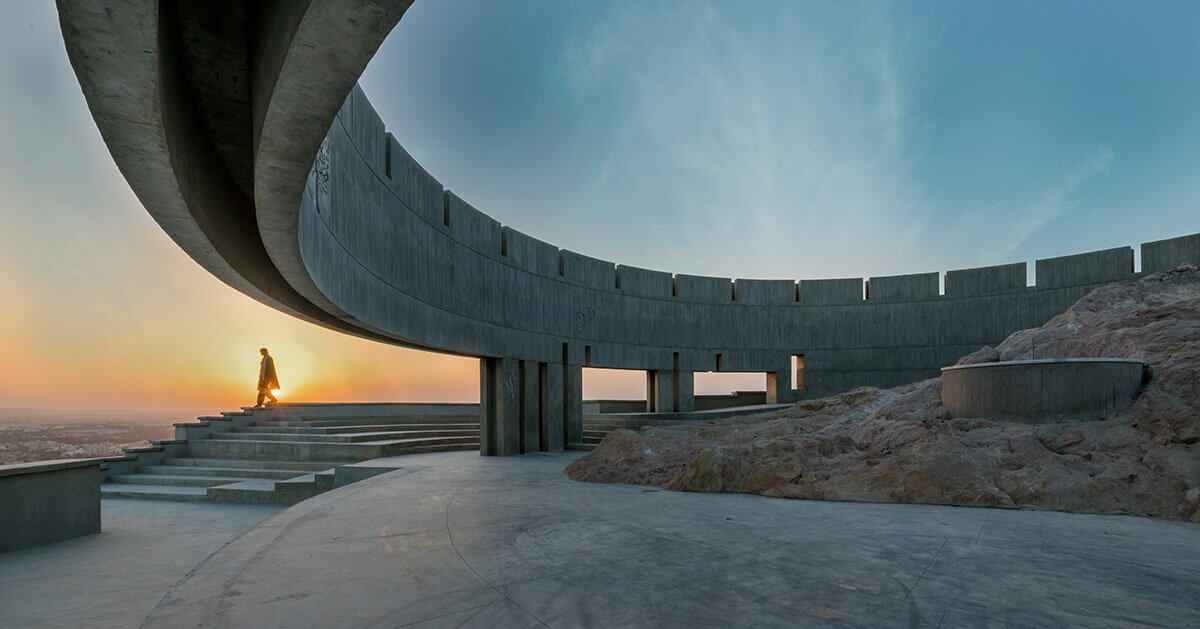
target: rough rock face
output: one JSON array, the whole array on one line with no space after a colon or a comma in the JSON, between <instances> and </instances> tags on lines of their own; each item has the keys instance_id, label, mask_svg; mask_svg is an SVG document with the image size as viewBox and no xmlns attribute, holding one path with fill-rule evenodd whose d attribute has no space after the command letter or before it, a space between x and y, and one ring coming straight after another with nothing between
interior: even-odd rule
<instances>
[{"instance_id":1,"label":"rough rock face","mask_svg":"<svg viewBox=\"0 0 1200 629\"><path fill-rule=\"evenodd\" d=\"M1026 507L1090 513L1121 513L1200 521L1200 270L1185 264L1175 270L1096 289L1042 327L1018 331L995 348L986 347L960 359L959 364L1035 358L1108 357L1140 359L1152 367L1152 378L1131 406L1103 420L1039 425L1014 424L952 416L942 404L940 378L885 390L865 386L833 397L800 402L782 412L689 426L613 431L593 452L569 465L566 471L574 480L655 485L675 490L761 493L769 496L833 500L924 503L1017 508Z\"/></svg>"}]
</instances>

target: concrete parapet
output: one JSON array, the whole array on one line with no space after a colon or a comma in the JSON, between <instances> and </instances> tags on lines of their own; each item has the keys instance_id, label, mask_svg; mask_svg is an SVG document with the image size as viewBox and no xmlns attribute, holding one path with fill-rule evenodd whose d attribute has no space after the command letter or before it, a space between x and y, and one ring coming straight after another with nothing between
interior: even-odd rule
<instances>
[{"instance_id":1,"label":"concrete parapet","mask_svg":"<svg viewBox=\"0 0 1200 629\"><path fill-rule=\"evenodd\" d=\"M46 544L84 535L100 532L101 521L100 502L100 459L67 459L14 464L0 467L0 553Z\"/></svg>"},{"instance_id":2,"label":"concrete parapet","mask_svg":"<svg viewBox=\"0 0 1200 629\"><path fill-rule=\"evenodd\" d=\"M799 302L803 305L834 305L857 304L863 302L863 278L848 278L846 279L833 279L801 280L799 288Z\"/></svg>"},{"instance_id":3,"label":"concrete parapet","mask_svg":"<svg viewBox=\"0 0 1200 629\"><path fill-rule=\"evenodd\" d=\"M730 278L713 277L679 274L675 275L676 287L675 297L683 301L712 304L723 304L733 301L733 284Z\"/></svg>"},{"instance_id":4,"label":"concrete parapet","mask_svg":"<svg viewBox=\"0 0 1200 629\"><path fill-rule=\"evenodd\" d=\"M615 265L611 262L601 260L566 250L561 250L562 259L561 264L562 275L568 282L595 289L610 291L615 290L616 280L616 274Z\"/></svg>"},{"instance_id":5,"label":"concrete parapet","mask_svg":"<svg viewBox=\"0 0 1200 629\"><path fill-rule=\"evenodd\" d=\"M1027 263L1018 263L958 270L947 271L945 281L945 296L950 297L971 297L1016 292L1026 290Z\"/></svg>"},{"instance_id":6,"label":"concrete parapet","mask_svg":"<svg viewBox=\"0 0 1200 629\"><path fill-rule=\"evenodd\" d=\"M523 270L546 277L557 277L560 257L558 248L554 246L506 226L501 228L502 256L507 258L508 263Z\"/></svg>"},{"instance_id":7,"label":"concrete parapet","mask_svg":"<svg viewBox=\"0 0 1200 629\"><path fill-rule=\"evenodd\" d=\"M1129 247L1120 247L1099 251L1039 260L1035 264L1036 286L1039 289L1099 284L1130 279L1133 274L1133 249Z\"/></svg>"},{"instance_id":8,"label":"concrete parapet","mask_svg":"<svg viewBox=\"0 0 1200 629\"><path fill-rule=\"evenodd\" d=\"M1187 263L1200 266L1200 233L1191 235L1145 243L1141 244L1142 271L1148 273L1167 271L1173 269L1180 264Z\"/></svg>"},{"instance_id":9,"label":"concrete parapet","mask_svg":"<svg viewBox=\"0 0 1200 629\"><path fill-rule=\"evenodd\" d=\"M467 202L450 191L445 191L444 196L444 213L449 219L451 232L459 243L477 253L489 258L501 258L501 224L491 217L476 209Z\"/></svg>"},{"instance_id":10,"label":"concrete parapet","mask_svg":"<svg viewBox=\"0 0 1200 629\"><path fill-rule=\"evenodd\" d=\"M939 294L939 272L907 275L872 277L868 280L867 289L867 300L878 302L893 302L912 301L936 299Z\"/></svg>"},{"instance_id":11,"label":"concrete parapet","mask_svg":"<svg viewBox=\"0 0 1200 629\"><path fill-rule=\"evenodd\" d=\"M734 294L737 302L748 305L794 305L797 299L797 283L793 280L774 280L742 279L738 278L735 282Z\"/></svg>"},{"instance_id":12,"label":"concrete parapet","mask_svg":"<svg viewBox=\"0 0 1200 629\"><path fill-rule=\"evenodd\" d=\"M630 295L649 298L667 299L672 297L673 287L673 276L669 273L622 265L616 265L617 284L620 290Z\"/></svg>"},{"instance_id":13,"label":"concrete parapet","mask_svg":"<svg viewBox=\"0 0 1200 629\"><path fill-rule=\"evenodd\" d=\"M955 417L975 417L1029 423L1049 423L1069 421L1102 419L1130 404L1140 391L1144 375L1144 364L1140 361L1127 359L1081 358L994 362L946 367L942 369L942 395L945 403Z\"/></svg>"}]
</instances>

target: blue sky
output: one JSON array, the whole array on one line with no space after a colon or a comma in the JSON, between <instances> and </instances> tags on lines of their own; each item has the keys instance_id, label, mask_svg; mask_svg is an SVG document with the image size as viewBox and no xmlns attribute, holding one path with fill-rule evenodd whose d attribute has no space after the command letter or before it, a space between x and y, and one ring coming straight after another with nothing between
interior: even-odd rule
<instances>
[{"instance_id":1,"label":"blue sky","mask_svg":"<svg viewBox=\"0 0 1200 629\"><path fill-rule=\"evenodd\" d=\"M506 224L563 247L623 263L677 272L742 277L800 278L898 274L1013 262L1119 246L1200 231L1200 2L1074 2L936 3L733 1L505 2L444 0L414 4L361 79L392 133L444 184Z\"/></svg>"},{"instance_id":2,"label":"blue sky","mask_svg":"<svg viewBox=\"0 0 1200 629\"><path fill-rule=\"evenodd\" d=\"M554 244L617 262L676 272L736 277L801 278L864 276L943 270L1034 259L1200 232L1200 2L885 2L733 1L417 0L361 79L390 129L441 182L499 220ZM477 400L477 363L361 341L292 319L233 291L195 264L156 225L131 192L98 135L66 56L52 1L13 0L0 23L0 354L0 407L232 408L253 399L259 346L269 345L293 394L313 400ZM585 396L640 396L641 373L585 378ZM761 379L697 381L699 393L763 386Z\"/></svg>"}]
</instances>

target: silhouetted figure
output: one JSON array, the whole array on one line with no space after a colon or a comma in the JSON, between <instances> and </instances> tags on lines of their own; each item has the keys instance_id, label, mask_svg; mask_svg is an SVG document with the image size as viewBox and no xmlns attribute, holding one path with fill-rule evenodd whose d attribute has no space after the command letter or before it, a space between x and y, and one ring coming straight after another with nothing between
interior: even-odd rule
<instances>
[{"instance_id":1,"label":"silhouetted figure","mask_svg":"<svg viewBox=\"0 0 1200 629\"><path fill-rule=\"evenodd\" d=\"M268 349L264 347L260 349L260 353L263 357L260 366L260 372L258 382L258 393L256 407L262 407L265 399L269 399L270 403L274 403L278 401L272 391L280 388L275 366L273 359L268 353Z\"/></svg>"}]
</instances>

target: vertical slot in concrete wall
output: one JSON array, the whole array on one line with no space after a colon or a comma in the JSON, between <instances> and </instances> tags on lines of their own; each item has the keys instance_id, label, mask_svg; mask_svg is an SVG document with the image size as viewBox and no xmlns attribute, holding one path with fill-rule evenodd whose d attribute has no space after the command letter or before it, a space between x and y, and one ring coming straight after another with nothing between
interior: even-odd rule
<instances>
[{"instance_id":1,"label":"vertical slot in concrete wall","mask_svg":"<svg viewBox=\"0 0 1200 629\"><path fill-rule=\"evenodd\" d=\"M804 354L797 354L792 357L793 361L792 378L792 390L805 390L805 358Z\"/></svg>"}]
</instances>

